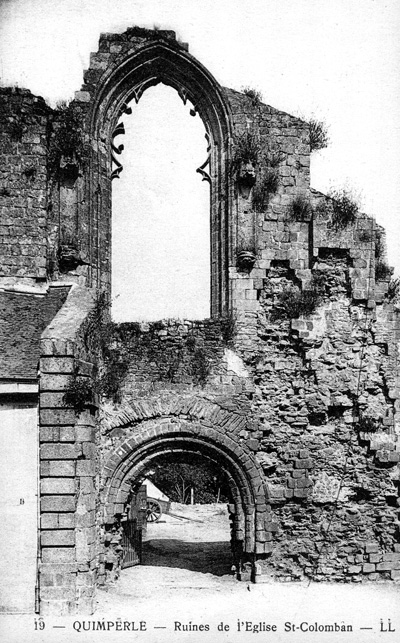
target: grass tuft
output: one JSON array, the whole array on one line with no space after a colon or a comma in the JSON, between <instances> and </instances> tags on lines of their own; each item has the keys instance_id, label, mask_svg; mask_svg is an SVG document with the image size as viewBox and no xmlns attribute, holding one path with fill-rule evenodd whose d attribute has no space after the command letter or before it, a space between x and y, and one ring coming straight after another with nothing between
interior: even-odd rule
<instances>
[{"instance_id":1,"label":"grass tuft","mask_svg":"<svg viewBox=\"0 0 400 643\"><path fill-rule=\"evenodd\" d=\"M360 415L357 425L358 430L362 432L374 432L378 431L380 427L380 423L377 419L367 415Z\"/></svg>"},{"instance_id":2,"label":"grass tuft","mask_svg":"<svg viewBox=\"0 0 400 643\"><path fill-rule=\"evenodd\" d=\"M359 205L357 200L351 191L345 187L340 189L331 189L328 195L332 201L332 223L335 228L342 229L355 222L359 211Z\"/></svg>"},{"instance_id":3,"label":"grass tuft","mask_svg":"<svg viewBox=\"0 0 400 643\"><path fill-rule=\"evenodd\" d=\"M272 319L294 319L300 316L307 316L314 312L322 301L325 287L325 280L320 277L312 279L309 288L302 291L295 287L291 286L284 289L278 296L277 308L272 312Z\"/></svg>"},{"instance_id":4,"label":"grass tuft","mask_svg":"<svg viewBox=\"0 0 400 643\"><path fill-rule=\"evenodd\" d=\"M400 278L398 277L393 279L391 279L389 283L388 289L386 297L387 297L388 301L396 303L400 302Z\"/></svg>"},{"instance_id":5,"label":"grass tuft","mask_svg":"<svg viewBox=\"0 0 400 643\"><path fill-rule=\"evenodd\" d=\"M241 91L246 95L246 96L252 100L253 107L254 106L258 106L262 101L263 97L261 92L255 89L248 86L244 86Z\"/></svg>"},{"instance_id":6,"label":"grass tuft","mask_svg":"<svg viewBox=\"0 0 400 643\"><path fill-rule=\"evenodd\" d=\"M393 270L385 261L381 260L377 260L375 266L375 277L377 281L386 281L390 279L392 275L393 271Z\"/></svg>"},{"instance_id":7,"label":"grass tuft","mask_svg":"<svg viewBox=\"0 0 400 643\"><path fill-rule=\"evenodd\" d=\"M69 378L63 398L64 404L68 407L73 407L77 413L83 412L93 401L95 389L94 383L91 379L84 377L80 377L75 374Z\"/></svg>"},{"instance_id":8,"label":"grass tuft","mask_svg":"<svg viewBox=\"0 0 400 643\"><path fill-rule=\"evenodd\" d=\"M237 172L240 168L241 164L245 164L250 163L257 166L259 159L261 150L259 138L253 132L244 132L237 140L232 161L232 169Z\"/></svg>"},{"instance_id":9,"label":"grass tuft","mask_svg":"<svg viewBox=\"0 0 400 643\"><path fill-rule=\"evenodd\" d=\"M252 193L252 207L255 212L262 212L265 208L266 204L270 195L274 194L277 192L279 185L279 177L277 171L268 167L263 176L258 183L254 186Z\"/></svg>"},{"instance_id":10,"label":"grass tuft","mask_svg":"<svg viewBox=\"0 0 400 643\"><path fill-rule=\"evenodd\" d=\"M293 200L290 205L290 213L292 218L297 221L308 221L313 213L313 209L311 204L309 200L305 197L301 195L297 195Z\"/></svg>"},{"instance_id":11,"label":"grass tuft","mask_svg":"<svg viewBox=\"0 0 400 643\"><path fill-rule=\"evenodd\" d=\"M327 147L329 143L328 129L324 121L321 121L313 118L309 120L310 140L310 144L311 152L316 151L323 149Z\"/></svg>"}]
</instances>

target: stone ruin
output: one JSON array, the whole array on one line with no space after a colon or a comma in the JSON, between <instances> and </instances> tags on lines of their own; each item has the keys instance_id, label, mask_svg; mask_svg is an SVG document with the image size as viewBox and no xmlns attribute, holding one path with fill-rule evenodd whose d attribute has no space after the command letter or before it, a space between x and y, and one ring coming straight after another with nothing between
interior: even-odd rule
<instances>
[{"instance_id":1,"label":"stone ruin","mask_svg":"<svg viewBox=\"0 0 400 643\"><path fill-rule=\"evenodd\" d=\"M141 481L155 458L164 451L199 453L222 468L230 485L234 561L238 577L256 582L266 576L281 581L308 579L343 582L400 578L399 501L399 353L400 321L395 282L385 261L384 231L370 216L350 211L342 200L323 195L310 187L310 124L261 102L257 96L223 88L170 31L153 31L134 27L121 34L103 34L72 104L52 110L43 99L19 88L0 88L1 147L0 194L1 226L0 314L2 322L1 393L18 408L25 403L39 408L40 510L40 555L37 600L42 614L93 613L96 588L119 563L118 546L111 549L135 481ZM162 83L173 87L203 120L209 143L209 156L198 171L210 183L211 267L211 318L202 321L168 320L145 324L112 324L109 319L111 198L112 180L122 171L117 138L124 130L122 118L149 87Z\"/></svg>"}]
</instances>

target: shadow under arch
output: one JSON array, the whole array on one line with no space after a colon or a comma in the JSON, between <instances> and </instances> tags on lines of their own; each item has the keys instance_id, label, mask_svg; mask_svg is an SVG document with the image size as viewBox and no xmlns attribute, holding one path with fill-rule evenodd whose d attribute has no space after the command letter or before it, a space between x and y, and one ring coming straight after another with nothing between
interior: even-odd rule
<instances>
[{"instance_id":1,"label":"shadow under arch","mask_svg":"<svg viewBox=\"0 0 400 643\"><path fill-rule=\"evenodd\" d=\"M173 41L161 39L149 41L138 48L133 45L128 52L109 59L108 65L95 86L91 102L89 133L92 148L88 178L90 187L97 186L89 201L89 227L94 231L101 227L102 231L99 239L92 232L92 273L91 284L109 286L110 277L109 248L111 209L111 178L112 172L111 149L115 133L121 117L127 110L127 104L134 99L137 103L146 89L159 83L163 83L174 88L185 103L189 100L193 106L193 112L199 114L204 124L209 142L209 157L201 167L211 187L210 210L211 238L211 316L217 316L228 312L228 270L231 206L229 173L230 169L230 152L232 136L232 117L221 87L211 74L191 55Z\"/></svg>"},{"instance_id":2,"label":"shadow under arch","mask_svg":"<svg viewBox=\"0 0 400 643\"><path fill-rule=\"evenodd\" d=\"M183 452L200 455L218 464L228 479L234 507L233 514L232 546L237 566L249 564L253 573L257 553L263 553L266 540L266 524L267 520L266 489L263 482L261 471L250 450L234 439L209 426L204 426L199 422L169 418L168 422L152 422L150 429L146 422L129 437L117 446L105 464L103 481L105 504L105 523L111 524L122 514L132 488L132 482L139 482L151 466L152 461L164 453Z\"/></svg>"}]
</instances>

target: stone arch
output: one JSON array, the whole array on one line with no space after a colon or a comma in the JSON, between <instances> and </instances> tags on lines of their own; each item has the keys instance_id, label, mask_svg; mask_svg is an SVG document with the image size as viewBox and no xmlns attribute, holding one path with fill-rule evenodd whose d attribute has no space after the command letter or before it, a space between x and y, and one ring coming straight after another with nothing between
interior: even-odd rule
<instances>
[{"instance_id":1,"label":"stone arch","mask_svg":"<svg viewBox=\"0 0 400 643\"><path fill-rule=\"evenodd\" d=\"M119 443L108 458L103 469L103 484L105 504L105 522L112 523L124 510L124 505L128 498L133 480L139 480L154 458L167 451L198 453L208 459L218 463L226 474L231 488L234 510L234 540L240 541L245 555L251 558L256 554L269 552L271 536L268 529L270 516L266 502L266 491L261 470L250 450L233 435L229 435L223 432L220 427L213 427L207 422L184 418L164 417L157 419L143 421L134 427L131 434Z\"/></svg>"},{"instance_id":2,"label":"stone arch","mask_svg":"<svg viewBox=\"0 0 400 643\"><path fill-rule=\"evenodd\" d=\"M90 284L110 286L110 263L111 183L112 171L111 148L118 151L113 143L114 135L124 132L119 124L121 116L128 111L127 104L134 99L137 103L146 89L161 82L174 88L185 103L189 100L193 106L192 113L200 115L205 127L209 144L209 156L198 170L211 185L210 212L211 236L211 315L216 316L227 312L228 300L229 221L231 206L229 172L230 165L231 125L230 109L220 86L210 73L175 40L155 38L127 48L119 55L99 54L104 71L94 86L89 115L89 138L93 143L87 184L94 193L89 200L89 222L91 254L91 273ZM98 71L99 64L94 56L88 74Z\"/></svg>"}]
</instances>

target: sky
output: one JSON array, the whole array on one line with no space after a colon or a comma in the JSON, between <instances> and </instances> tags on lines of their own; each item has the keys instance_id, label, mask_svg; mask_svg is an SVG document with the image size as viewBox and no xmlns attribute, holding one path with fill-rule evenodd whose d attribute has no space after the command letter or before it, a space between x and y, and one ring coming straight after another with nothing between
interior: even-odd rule
<instances>
[{"instance_id":1,"label":"sky","mask_svg":"<svg viewBox=\"0 0 400 643\"><path fill-rule=\"evenodd\" d=\"M325 121L329 129L330 143L327 149L312 155L311 182L316 189L326 192L332 187L349 186L361 199L362 210L371 215L386 228L389 263L400 276L400 227L398 206L400 197L400 2L396 0L58 0L0 0L0 76L2 84L16 84L42 96L53 105L59 100L71 99L82 83L82 71L88 67L90 51L97 51L99 32L121 32L133 25L174 29L181 40L189 43L189 50L223 85L237 89L250 86L262 92L264 102L284 111L307 118L312 116ZM173 102L163 96L164 107L168 104L168 128L174 119L191 119ZM198 159L203 153L203 140L192 154L193 175ZM187 125L194 140L201 141L200 125ZM179 186L174 186L169 208L176 210L174 202L179 196ZM139 183L134 174L125 180L122 173L121 183ZM144 123L136 131L135 150L142 131L148 126ZM179 156L167 161L175 174ZM134 208L137 216L145 216L141 206ZM197 292L203 291L207 275L201 275L202 285ZM157 96L141 98L157 104ZM130 165L125 151L126 177ZM184 243L193 249L196 245L186 239ZM168 297L168 286L159 288ZM139 119L139 111L128 118ZM201 201L206 184L201 184ZM151 201L151 185L146 202ZM165 112L159 110L165 124ZM128 149L128 135L123 142ZM153 299L160 301L160 293Z\"/></svg>"}]
</instances>

